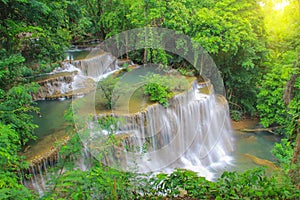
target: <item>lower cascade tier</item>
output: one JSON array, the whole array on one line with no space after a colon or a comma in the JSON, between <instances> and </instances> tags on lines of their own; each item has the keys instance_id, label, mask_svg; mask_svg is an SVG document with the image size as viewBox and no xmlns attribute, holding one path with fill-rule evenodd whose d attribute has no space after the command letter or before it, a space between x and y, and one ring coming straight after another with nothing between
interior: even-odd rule
<instances>
[{"instance_id":1,"label":"lower cascade tier","mask_svg":"<svg viewBox=\"0 0 300 200\"><path fill-rule=\"evenodd\" d=\"M149 106L143 111L132 114L114 114L114 113L98 115L88 122L88 131L84 130L80 131L80 135L84 144L94 157L107 165L117 168L121 170L138 172L140 173L172 170L176 168L187 168L199 172L199 174L212 180L213 176L209 169L223 167L231 161L229 155L233 150L233 138L227 102L224 97L213 93L205 94L199 92L200 87L196 81L189 91L177 95L170 100L170 106L166 108L157 103ZM106 130L100 128L97 121L102 118L108 118L110 117L116 118L120 122ZM84 115L79 117L80 121L89 117ZM110 142L111 134L114 134L114 142ZM80 107L78 113L88 113L86 112L80 112Z\"/></svg>"}]
</instances>

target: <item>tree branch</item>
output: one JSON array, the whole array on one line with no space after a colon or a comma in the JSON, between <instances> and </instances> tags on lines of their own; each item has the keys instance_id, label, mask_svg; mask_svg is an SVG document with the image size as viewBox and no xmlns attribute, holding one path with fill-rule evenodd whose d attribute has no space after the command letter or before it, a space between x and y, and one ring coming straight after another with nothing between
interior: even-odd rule
<instances>
[{"instance_id":1,"label":"tree branch","mask_svg":"<svg viewBox=\"0 0 300 200\"><path fill-rule=\"evenodd\" d=\"M273 131L280 128L282 128L282 126L275 126L277 127L263 128L248 129L240 129L240 131L245 132L257 132L264 131L269 132L273 134L277 135L277 133Z\"/></svg>"}]
</instances>

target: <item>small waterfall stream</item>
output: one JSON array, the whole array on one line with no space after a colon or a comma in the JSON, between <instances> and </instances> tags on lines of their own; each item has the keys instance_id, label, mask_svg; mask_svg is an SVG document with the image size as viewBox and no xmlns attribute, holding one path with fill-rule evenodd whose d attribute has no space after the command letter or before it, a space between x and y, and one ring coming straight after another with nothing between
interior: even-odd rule
<instances>
[{"instance_id":1,"label":"small waterfall stream","mask_svg":"<svg viewBox=\"0 0 300 200\"><path fill-rule=\"evenodd\" d=\"M72 65L74 66L81 71L81 75L85 76L86 77L93 78L96 82L97 80L98 82L102 75L106 74L117 69L118 69L117 60L111 54L103 52L103 53L97 55L97 56L81 60L76 60L72 61Z\"/></svg>"}]
</instances>

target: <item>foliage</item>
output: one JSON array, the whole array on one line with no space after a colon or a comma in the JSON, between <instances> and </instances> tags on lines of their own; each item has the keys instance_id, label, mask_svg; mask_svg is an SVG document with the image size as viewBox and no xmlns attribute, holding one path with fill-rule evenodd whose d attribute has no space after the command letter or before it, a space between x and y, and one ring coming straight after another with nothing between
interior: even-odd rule
<instances>
[{"instance_id":1,"label":"foliage","mask_svg":"<svg viewBox=\"0 0 300 200\"><path fill-rule=\"evenodd\" d=\"M147 83L145 86L145 94L151 95L150 96L150 100L153 101L158 102L163 105L163 106L168 107L169 103L168 102L169 98L173 95L172 94L167 87L157 83Z\"/></svg>"},{"instance_id":2,"label":"foliage","mask_svg":"<svg viewBox=\"0 0 300 200\"><path fill-rule=\"evenodd\" d=\"M297 50L299 43L297 31L300 27L298 22L300 18L300 12L298 12L298 1L289 1L290 5L286 6L283 11L276 11L271 15L267 14L271 10L274 5L270 2L265 2L264 10L266 18L265 23L267 27L268 34L270 35L269 40L270 50L269 61L265 66L265 74L260 85L260 92L258 96L259 100L258 107L263 126L269 126L273 124L278 124L287 128L294 117L299 116L299 110L295 109L294 107L299 98L298 92L299 90L299 77L296 81L294 88L294 92L291 106L289 105L285 105L283 101L283 97L287 82L294 75L299 74L299 65L298 60L299 53ZM291 133L284 133L287 135L291 135Z\"/></svg>"},{"instance_id":3,"label":"foliage","mask_svg":"<svg viewBox=\"0 0 300 200\"><path fill-rule=\"evenodd\" d=\"M0 142L1 140L0 152L1 158L0 163L1 169L6 170L17 170L18 168L19 157L17 156L17 152L20 148L19 140L19 136L16 131L12 129L9 125L5 125L1 123L0 124Z\"/></svg>"},{"instance_id":4,"label":"foliage","mask_svg":"<svg viewBox=\"0 0 300 200\"><path fill-rule=\"evenodd\" d=\"M279 125L282 127L279 131L284 137L280 143L275 144L274 148L272 151L285 171L287 173L290 167L290 162L293 153L294 143L297 133L297 121L300 116L299 89L300 79L295 77L299 76L299 35L298 33L300 28L299 21L300 17L299 6L299 2L293 0L282 10L273 11L274 6L273 2L265 1L265 5L263 10L265 14L265 19L266 29L269 35L269 44L270 53L268 57L268 63L265 64L265 73L260 84L260 91L258 95L258 104L257 106L262 124L266 127L275 125ZM287 102L285 97L286 92L291 92ZM296 78L294 83L290 82L293 78ZM273 12L271 16L270 13L271 9Z\"/></svg>"},{"instance_id":5,"label":"foliage","mask_svg":"<svg viewBox=\"0 0 300 200\"><path fill-rule=\"evenodd\" d=\"M148 196L165 194L168 197L177 197L182 191L186 191L185 197L189 197L203 199L255 199L268 198L293 199L297 199L300 194L295 187L291 183L289 179L284 183L280 183L273 177L267 177L263 169L258 168L258 169L249 170L243 173L231 172L224 172L220 178L215 182L211 182L202 177L197 176L195 172L179 169L168 175L166 174L158 174L152 182L154 190L147 194Z\"/></svg>"},{"instance_id":6,"label":"foliage","mask_svg":"<svg viewBox=\"0 0 300 200\"><path fill-rule=\"evenodd\" d=\"M199 177L197 173L184 169L176 169L170 174L165 174L161 173L156 175L150 174L137 174L119 171L115 169L102 165L99 161L92 158L88 161L93 164L84 171L78 169L76 160L80 158L81 148L76 148L82 146L80 140L73 140L72 138L64 148L73 151L68 153L70 155L78 155L70 159L60 159L57 168L60 173L52 173L54 177L48 183L47 190L42 199L57 199L61 198L68 199L92 199L96 198L105 199L148 199L175 198L179 196L183 198L210 199L260 199L264 198L295 199L300 198L300 193L287 177L276 178L266 176L264 169L260 168L249 170L243 173L233 172L224 172L221 177L213 182L207 180L203 177ZM67 157L64 149L61 155ZM79 138L76 133L73 138ZM60 171L64 168L64 172Z\"/></svg>"},{"instance_id":7,"label":"foliage","mask_svg":"<svg viewBox=\"0 0 300 200\"><path fill-rule=\"evenodd\" d=\"M190 77L194 76L194 71L191 69L187 69L182 67L177 69L178 71L178 73L179 71L181 75L186 76L192 76Z\"/></svg>"},{"instance_id":8,"label":"foliage","mask_svg":"<svg viewBox=\"0 0 300 200\"><path fill-rule=\"evenodd\" d=\"M51 180L47 182L47 190L42 198L43 199L96 199L133 199L135 189L139 183L134 180L135 175L130 173L122 172L112 168L106 167L99 161L87 154L84 154L88 157L82 157L83 147L79 135L75 133L70 134L70 140L60 149L60 156L64 159L59 159L59 161L55 167L50 170L53 171ZM109 117L107 118L103 118L99 123L105 126L111 126L110 122L114 123L113 118ZM77 164L80 159L87 160L87 170L81 170L81 166Z\"/></svg>"},{"instance_id":9,"label":"foliage","mask_svg":"<svg viewBox=\"0 0 300 200\"><path fill-rule=\"evenodd\" d=\"M257 107L260 114L260 119L262 124L266 127L275 124L280 125L284 125L286 122L287 115L284 104L283 99L283 95L286 83L290 76L291 68L283 67L274 64L272 70L263 77L261 84L261 88L258 97L259 99Z\"/></svg>"},{"instance_id":10,"label":"foliage","mask_svg":"<svg viewBox=\"0 0 300 200\"><path fill-rule=\"evenodd\" d=\"M72 0L53 1L37 0L1 0L0 5L0 127L1 147L0 198L15 199L32 199L32 195L19 182L16 171L23 167L17 154L21 147L34 138L33 131L34 127L30 113L38 111L33 105L30 93L36 91L36 86L29 84L21 85L27 82L24 78L35 73L48 72L55 66L54 62L64 58L64 51L71 40L75 42L90 38L103 40L113 35L129 29L148 26L166 28L188 35L205 48L214 59L222 75L232 111L232 116L238 118L244 113L255 114L256 103L263 126L279 125L283 127L281 133L287 138L275 145L273 152L287 171L295 136L299 117L299 96L300 83L299 76L295 81L292 99L286 106L282 99L287 81L294 75L299 74L299 64L297 59L299 43L299 22L298 1L292 0L282 13L272 10L271 1L263 1L267 4L262 10L256 1L236 0L215 1L211 0L199 1L194 0L188 1L122 0L118 1L104 0L88 0L84 1ZM161 195L156 190L173 197L186 190L189 196L197 198L277 198L296 199L300 193L293 190L288 181L286 186L280 184L273 179L268 178L259 170L238 174L234 172L225 173L217 182L208 182L202 178L198 178L194 172L178 170L170 175L162 174L153 179L155 184L150 186L142 180L136 180L144 184L141 188L132 182L132 174L125 174L96 164L90 170L84 171L74 170L72 156L76 152L80 155L81 146L77 142L81 140L75 137L68 146L62 148L65 157L70 158L68 171L53 179L52 187L44 198L71 198L78 199L98 197L117 199L134 199L133 191L144 191L144 194ZM145 91L150 97L166 106L168 105L168 100L174 92L186 89L186 82L178 77L149 75L146 79ZM147 48L130 52L127 56L140 63L154 62L172 66L183 66L178 70L184 74L188 74L188 66L183 59L164 50ZM113 108L125 88L119 84L118 79L109 78L100 82L98 86L105 96L107 108ZM39 67L27 67L24 63L40 62ZM63 160L58 166L62 168L68 164ZM135 37L128 36L128 42L135 41ZM114 121L100 124L107 126Z\"/></svg>"},{"instance_id":11,"label":"foliage","mask_svg":"<svg viewBox=\"0 0 300 200\"><path fill-rule=\"evenodd\" d=\"M144 86L145 94L146 94L150 95L150 100L153 101L158 102L164 106L166 107L170 104L168 102L169 98L173 96L174 92L182 91L186 90L189 86L188 82L185 78L181 76L167 75L162 75L151 73L149 73L145 76L143 76L144 81L145 79L146 85Z\"/></svg>"},{"instance_id":12,"label":"foliage","mask_svg":"<svg viewBox=\"0 0 300 200\"><path fill-rule=\"evenodd\" d=\"M267 50L265 45L266 37L262 12L259 5L256 1L245 1L227 0L218 2L207 0L209 1L185 1L181 2L175 1L160 2L154 1L136 1L130 5L130 13L126 15L133 27L139 27L150 26L168 28L187 35L197 42L207 51L212 55L223 77L229 100L243 108L243 113L255 114L255 110L256 99L252 96L256 96L257 90L256 86L260 76L261 71L260 64L264 61ZM144 57L142 62L151 62L149 56L153 50L145 48L143 53L138 54L139 57ZM167 57L169 65L175 60L176 56L165 52L159 52L160 57ZM183 65L184 61L180 61Z\"/></svg>"},{"instance_id":13,"label":"foliage","mask_svg":"<svg viewBox=\"0 0 300 200\"><path fill-rule=\"evenodd\" d=\"M37 126L33 124L32 113L38 110L34 106L31 94L37 91L37 86L34 84L24 84L26 82L24 76L32 73L31 69L24 65L25 58L21 54L10 47L10 49L1 48L0 53L0 135L0 199L33 199L34 195L23 185L19 183L22 182L22 178L18 172L27 167L22 158L18 154L22 146L26 144L30 139L34 139L33 131ZM0 45L6 46L6 44L15 41L5 41L5 38ZM1 32L0 38L2 39L5 32ZM13 32L17 30L9 30ZM0 2L0 5L4 2ZM20 85L22 83L25 85Z\"/></svg>"},{"instance_id":14,"label":"foliage","mask_svg":"<svg viewBox=\"0 0 300 200\"><path fill-rule=\"evenodd\" d=\"M34 54L34 59L44 59L48 65L50 60L61 59L60 55L71 39L75 42L91 37L95 37L102 40L126 30L148 26L172 29L189 36L199 43L212 55L224 78L229 100L242 107L242 112L254 113L256 86L259 76L253 76L260 73L259 67L263 60L265 49L265 36L262 13L256 1L244 1L228 0L217 2L210 0L200 2L195 0L179 2L174 0L168 1L130 1L126 0L116 1L101 0L65 1L47 3L43 1L15 1L9 4L3 3L1 16L4 20L3 33L4 47L17 50L27 59ZM130 52L129 54L133 60L143 63L151 62L172 65L176 65L174 61L186 66L183 60L177 59L178 56L172 54L162 49L152 49L148 48ZM128 42L135 41L135 37L128 36ZM31 33L19 38L17 38L24 33ZM123 47L128 44L118 44Z\"/></svg>"},{"instance_id":15,"label":"foliage","mask_svg":"<svg viewBox=\"0 0 300 200\"><path fill-rule=\"evenodd\" d=\"M183 198L210 199L260 199L264 198L295 199L300 198L300 192L291 183L289 178L284 178L278 179L275 177L267 177L263 168L250 170L243 173L231 172L224 172L223 175L214 182L208 181L204 177L200 177L194 172L184 169L176 169L170 174L158 174L154 176L153 174L137 174L119 171L109 167L105 167L101 162L89 156L89 162L93 164L84 171L78 169L76 164L78 159L83 159L80 157L82 150L82 143L80 142L78 134L74 134L66 145L62 147L60 155L66 158L74 154L73 159L59 159L57 167L59 173L53 173L51 181L48 184L46 193L41 199L93 199L97 198L102 199L148 199L175 198L179 196ZM99 119L99 123L105 127L109 127L113 124L117 124L117 119L113 117L103 118Z\"/></svg>"},{"instance_id":16,"label":"foliage","mask_svg":"<svg viewBox=\"0 0 300 200\"><path fill-rule=\"evenodd\" d=\"M22 179L15 173L20 169L25 167L25 164L17 154L21 147L18 133L9 125L5 125L0 122L0 199L33 199L33 196L30 191L18 182Z\"/></svg>"},{"instance_id":17,"label":"foliage","mask_svg":"<svg viewBox=\"0 0 300 200\"><path fill-rule=\"evenodd\" d=\"M294 150L294 145L292 145L290 141L289 142L287 138L282 139L280 143L275 143L275 144L272 150L272 154L274 154L279 161L280 165L281 165L282 169L284 169L287 174L290 168L290 165L292 158Z\"/></svg>"},{"instance_id":18,"label":"foliage","mask_svg":"<svg viewBox=\"0 0 300 200\"><path fill-rule=\"evenodd\" d=\"M33 1L11 1L8 3L1 1L0 4L1 33L0 37L2 42L1 44L10 54L21 53L28 63L34 60L55 61L64 57L63 52L70 41L69 32L66 28L65 16L66 14L66 6L69 1L54 1L48 2L35 0Z\"/></svg>"},{"instance_id":19,"label":"foliage","mask_svg":"<svg viewBox=\"0 0 300 200\"><path fill-rule=\"evenodd\" d=\"M260 73L259 65L263 61L265 49L265 36L262 13L256 1L246 1L228 0L217 2L210 0L200 2L195 0L179 2L174 0L168 1L131 1L127 0L115 1L102 0L70 1L65 1L47 3L43 1L16 1L10 4L3 3L3 11L0 16L4 19L12 19L4 21L4 30L5 47L10 45L19 50L26 59L33 55L38 59L48 60L54 60L60 58L60 54L71 39L76 42L93 36L101 40L126 30L148 26L172 29L189 36L199 43L212 55L224 78L229 100L242 107L242 112L254 113L256 88L256 83L259 77L252 74ZM174 61L186 66L183 60L177 59L178 56L159 48L155 49L147 48L130 52L131 59L144 63L148 62L175 65ZM135 42L135 36L128 36L128 42ZM30 33L19 39L17 34ZM120 47L128 45L119 43ZM150 42L145 39L144 43ZM180 71L184 72L183 67Z\"/></svg>"},{"instance_id":20,"label":"foliage","mask_svg":"<svg viewBox=\"0 0 300 200\"><path fill-rule=\"evenodd\" d=\"M37 111L37 107L34 107L32 98L31 93L37 91L36 85L32 85L16 86L11 88L6 94L4 92L0 99L0 121L5 124L10 125L12 129L14 129L19 135L19 139L22 145L25 145L30 139L34 139L33 131L37 126L33 124L33 119L32 112Z\"/></svg>"},{"instance_id":21,"label":"foliage","mask_svg":"<svg viewBox=\"0 0 300 200\"><path fill-rule=\"evenodd\" d=\"M117 118L113 116L102 116L97 119L101 129L106 130L107 130L109 134L114 134L116 130L118 130L119 127L121 122L122 122L121 118Z\"/></svg>"},{"instance_id":22,"label":"foliage","mask_svg":"<svg viewBox=\"0 0 300 200\"><path fill-rule=\"evenodd\" d=\"M236 198L241 199L249 198L249 199L272 198L277 198L279 197L283 199L297 199L300 195L296 188L291 183L289 179L288 179L281 183L273 177L268 178L265 174L264 170L260 169L255 169L253 170L249 170L239 175L237 172L224 172L222 176L218 180L214 186L216 192L215 195L216 199Z\"/></svg>"},{"instance_id":23,"label":"foliage","mask_svg":"<svg viewBox=\"0 0 300 200\"><path fill-rule=\"evenodd\" d=\"M116 170L98 165L93 167L87 171L76 170L72 170L68 171L56 178L53 182L56 187L48 192L46 194L42 199L56 199L60 198L69 199L128 199L134 199L133 191L136 186L129 180L132 176L130 173L120 172Z\"/></svg>"},{"instance_id":24,"label":"foliage","mask_svg":"<svg viewBox=\"0 0 300 200\"><path fill-rule=\"evenodd\" d=\"M21 81L22 79L23 73L26 69L26 68L23 64L23 63L25 59L19 54L13 54L9 55L7 51L5 49L1 49L0 52L0 58L1 56L0 65L0 88L7 90L14 85L17 81Z\"/></svg>"},{"instance_id":25,"label":"foliage","mask_svg":"<svg viewBox=\"0 0 300 200\"><path fill-rule=\"evenodd\" d=\"M272 151L272 152L277 158L280 165L284 170L287 173L291 167L290 162L293 155L294 143L297 133L297 121L300 116L299 90L300 78L296 78L293 85L289 85L292 77L297 77L299 74L299 53L297 50L297 46L299 46L298 37L296 33L300 28L299 23L295 22L300 19L299 12L294 12L298 7L296 1L291 1L289 6L287 6L283 12L276 12L272 15L272 19L268 15L266 21L267 29L270 35L270 44L271 52L269 56L269 63L266 64L266 73L263 78L260 85L260 91L258 95L258 103L257 107L260 114L261 123L266 127L275 125L279 125L282 127L279 131L284 137L280 143L276 143ZM289 102L285 102L285 93L289 86L292 88L291 94ZM271 9L271 5L267 4L265 12ZM276 26L274 26L274 22L276 22Z\"/></svg>"},{"instance_id":26,"label":"foliage","mask_svg":"<svg viewBox=\"0 0 300 200\"><path fill-rule=\"evenodd\" d=\"M26 199L30 200L32 199L36 199L36 196L28 189L23 185L21 184L19 184L19 177L13 172L11 172L0 170L0 199L7 199L22 200Z\"/></svg>"},{"instance_id":27,"label":"foliage","mask_svg":"<svg viewBox=\"0 0 300 200\"><path fill-rule=\"evenodd\" d=\"M242 119L243 112L239 111L241 110L235 109L231 109L230 111L230 115L231 119L235 120L233 121L238 121Z\"/></svg>"},{"instance_id":28,"label":"foliage","mask_svg":"<svg viewBox=\"0 0 300 200\"><path fill-rule=\"evenodd\" d=\"M153 182L153 187L155 188L155 192L154 194L158 195L159 193L164 194L169 197L179 196L180 192L184 190L187 191L187 196L192 197L199 197L203 198L207 197L208 199L208 190L210 183L209 181L202 177L199 177L196 172L191 171L183 169L177 169L169 175L167 174L158 174Z\"/></svg>"}]
</instances>

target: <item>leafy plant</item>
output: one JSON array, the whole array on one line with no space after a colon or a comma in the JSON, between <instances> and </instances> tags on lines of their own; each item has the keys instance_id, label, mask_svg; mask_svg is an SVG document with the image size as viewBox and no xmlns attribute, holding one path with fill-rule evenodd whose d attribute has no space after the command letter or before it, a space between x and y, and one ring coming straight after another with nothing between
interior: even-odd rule
<instances>
[{"instance_id":1,"label":"leafy plant","mask_svg":"<svg viewBox=\"0 0 300 200\"><path fill-rule=\"evenodd\" d=\"M161 104L166 107L169 105L169 98L173 96L175 92L183 91L187 89L189 86L188 82L185 78L181 76L167 75L161 75L152 73L148 73L147 75L143 77L146 83L144 87L145 93L149 95L151 101L159 102Z\"/></svg>"},{"instance_id":2,"label":"leafy plant","mask_svg":"<svg viewBox=\"0 0 300 200\"><path fill-rule=\"evenodd\" d=\"M236 120L234 121L238 121L242 119L242 117L243 113L241 111L237 110L235 110L231 109L230 111L230 115L231 119Z\"/></svg>"},{"instance_id":3,"label":"leafy plant","mask_svg":"<svg viewBox=\"0 0 300 200\"><path fill-rule=\"evenodd\" d=\"M109 134L114 134L118 129L120 125L121 122L122 124L122 120L121 118L117 118L113 116L109 116L105 115L107 116L102 116L97 119L101 129L108 131Z\"/></svg>"},{"instance_id":4,"label":"leafy plant","mask_svg":"<svg viewBox=\"0 0 300 200\"><path fill-rule=\"evenodd\" d=\"M27 167L26 163L22 161L21 157L17 154L21 147L19 135L10 125L5 125L0 122L0 199L33 199L34 195L23 185L18 183L23 180L16 172L21 170Z\"/></svg>"},{"instance_id":5,"label":"leafy plant","mask_svg":"<svg viewBox=\"0 0 300 200\"><path fill-rule=\"evenodd\" d=\"M150 100L152 101L156 101L163 105L163 106L168 107L169 103L168 102L169 98L172 96L172 92L170 91L168 87L162 85L157 83L147 83L144 88L145 88L145 94L147 94L150 96Z\"/></svg>"},{"instance_id":6,"label":"leafy plant","mask_svg":"<svg viewBox=\"0 0 300 200\"><path fill-rule=\"evenodd\" d=\"M33 130L38 126L33 123L33 116L30 114L38 110L34 105L34 103L32 99L31 92L36 92L38 87L34 84L29 84L31 85L17 86L10 89L2 99L0 96L0 121L5 124L10 124L13 129L19 134L19 138L22 145L25 145L30 139L34 139Z\"/></svg>"},{"instance_id":7,"label":"leafy plant","mask_svg":"<svg viewBox=\"0 0 300 200\"><path fill-rule=\"evenodd\" d=\"M290 199L292 200L300 197L300 193L290 181L290 179L286 179L281 183L274 177L267 177L263 168L256 168L258 169L248 170L244 173L230 172L224 172L220 178L215 182L211 182L202 177L200 177L194 172L187 170L177 169L170 174L159 174L151 180L153 185L154 190L151 190L153 196L159 195L164 195L168 197L176 197L180 195L181 191L186 191L185 197L188 197L200 199L252 199L271 198ZM148 194L146 195L150 196L152 195Z\"/></svg>"},{"instance_id":8,"label":"leafy plant","mask_svg":"<svg viewBox=\"0 0 300 200\"><path fill-rule=\"evenodd\" d=\"M156 179L153 183L153 187L155 188L155 193L156 195L161 194L163 194L169 197L175 197L179 195L183 192L181 191L186 191L185 197L199 197L203 198L207 197L209 185L210 185L210 182L208 181L203 177L199 177L196 172L184 169L177 169L169 175L165 174L157 174Z\"/></svg>"},{"instance_id":9,"label":"leafy plant","mask_svg":"<svg viewBox=\"0 0 300 200\"><path fill-rule=\"evenodd\" d=\"M283 138L280 143L275 143L274 148L273 146L272 152L276 157L278 159L279 163L283 169L284 169L287 174L290 168L290 165L292 158L294 150L294 146L287 138Z\"/></svg>"}]
</instances>

